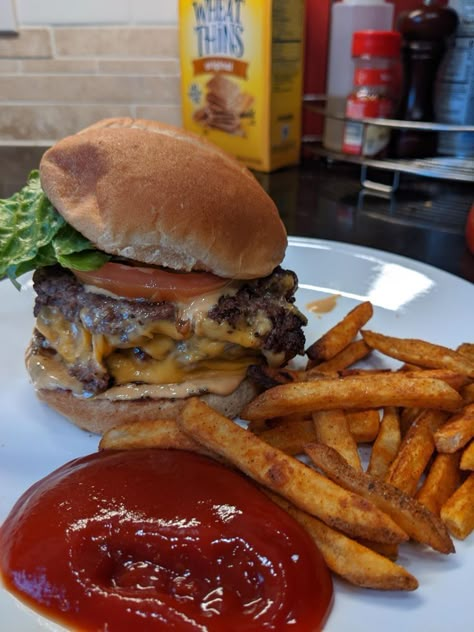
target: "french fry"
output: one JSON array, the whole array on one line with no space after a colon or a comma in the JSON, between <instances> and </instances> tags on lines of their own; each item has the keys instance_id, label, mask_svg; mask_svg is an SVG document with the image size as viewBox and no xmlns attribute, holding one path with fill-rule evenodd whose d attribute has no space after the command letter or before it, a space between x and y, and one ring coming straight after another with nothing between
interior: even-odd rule
<instances>
[{"instance_id":1,"label":"french fry","mask_svg":"<svg viewBox=\"0 0 474 632\"><path fill-rule=\"evenodd\" d=\"M378 543L363 539L359 539L356 541L360 544L393 561L397 560L399 552L399 546L396 544Z\"/></svg>"},{"instance_id":2,"label":"french fry","mask_svg":"<svg viewBox=\"0 0 474 632\"><path fill-rule=\"evenodd\" d=\"M303 444L316 439L312 420L306 415L295 414L280 418L275 426L269 428L265 421L261 420L249 423L248 429L257 434L269 444L289 454L301 454ZM345 411L345 415L350 432L357 444L372 442L377 435L380 425L379 411L372 409L357 411Z\"/></svg>"},{"instance_id":3,"label":"french fry","mask_svg":"<svg viewBox=\"0 0 474 632\"><path fill-rule=\"evenodd\" d=\"M392 373L392 370L388 368L350 368L344 369L338 372L338 377L347 377L356 376L367 377L375 375L388 374Z\"/></svg>"},{"instance_id":4,"label":"french fry","mask_svg":"<svg viewBox=\"0 0 474 632\"><path fill-rule=\"evenodd\" d=\"M262 393L245 407L240 416L247 420L266 419L294 413L305 413L317 410L378 408L389 406L410 406L451 410L457 410L462 405L462 398L458 393L443 381L431 378L412 377L409 373L394 373L374 375L367 377L357 376L323 379L316 382L299 382L277 386Z\"/></svg>"},{"instance_id":5,"label":"french fry","mask_svg":"<svg viewBox=\"0 0 474 632\"><path fill-rule=\"evenodd\" d=\"M215 411L198 399L192 398L187 402L180 415L178 421L180 428L194 439L219 454L259 483L282 495L305 511L320 518L329 525L355 537L363 537L374 541L391 542L400 542L407 539L407 535L385 514L376 508L371 502L343 489L298 460L270 446L256 436Z\"/></svg>"},{"instance_id":6,"label":"french fry","mask_svg":"<svg viewBox=\"0 0 474 632\"><path fill-rule=\"evenodd\" d=\"M312 416L314 429L317 441L333 448L340 454L357 470L361 470L362 468L356 441L350 432L344 411L337 409L336 410L322 411L314 412Z\"/></svg>"},{"instance_id":7,"label":"french fry","mask_svg":"<svg viewBox=\"0 0 474 632\"><path fill-rule=\"evenodd\" d=\"M247 429L256 434L259 435L264 432L275 429L280 426L282 428L288 424L295 422L299 422L304 420L311 421L311 414L298 414L293 414L274 418L266 420L261 420L248 422Z\"/></svg>"},{"instance_id":8,"label":"french fry","mask_svg":"<svg viewBox=\"0 0 474 632\"><path fill-rule=\"evenodd\" d=\"M398 370L397 373L408 373L411 377L432 378L441 380L445 382L454 389L458 391L464 386L470 382L470 378L463 374L447 369L425 369L421 367L418 367L414 369L408 369ZM344 377L354 375L365 376L384 373L392 373L391 369L362 369L364 368L352 369L348 368L339 372L339 377Z\"/></svg>"},{"instance_id":9,"label":"french fry","mask_svg":"<svg viewBox=\"0 0 474 632\"><path fill-rule=\"evenodd\" d=\"M461 480L459 468L460 456L459 452L451 454L438 454L432 463L423 484L415 496L418 501L426 507L434 514L440 516L440 511L442 506L454 492L460 484Z\"/></svg>"},{"instance_id":10,"label":"french fry","mask_svg":"<svg viewBox=\"0 0 474 632\"><path fill-rule=\"evenodd\" d=\"M296 422L304 420L311 421L311 414L307 413L302 414L298 413L294 413L296 414L292 414L284 416L271 419L267 423L267 427L273 428L279 425L284 425L287 423Z\"/></svg>"},{"instance_id":11,"label":"french fry","mask_svg":"<svg viewBox=\"0 0 474 632\"><path fill-rule=\"evenodd\" d=\"M465 386L461 389L461 395L465 404L469 404L474 403L474 383L472 383Z\"/></svg>"},{"instance_id":12,"label":"french fry","mask_svg":"<svg viewBox=\"0 0 474 632\"><path fill-rule=\"evenodd\" d=\"M365 410L359 410L345 411L346 418L349 430L357 443L369 443L375 440L380 428L380 416L378 410L372 409Z\"/></svg>"},{"instance_id":13,"label":"french fry","mask_svg":"<svg viewBox=\"0 0 474 632\"><path fill-rule=\"evenodd\" d=\"M410 372L413 376L426 377L431 377L443 380L456 390L459 391L466 385L470 383L470 379L467 375L448 369L427 369L413 365L406 365L406 364L398 370L402 372Z\"/></svg>"},{"instance_id":14,"label":"french fry","mask_svg":"<svg viewBox=\"0 0 474 632\"><path fill-rule=\"evenodd\" d=\"M307 376L309 380L313 374L324 373L332 374L347 368L366 357L371 352L371 348L362 340L357 340L350 343L338 353L330 359L320 363L312 369L307 370Z\"/></svg>"},{"instance_id":15,"label":"french fry","mask_svg":"<svg viewBox=\"0 0 474 632\"><path fill-rule=\"evenodd\" d=\"M458 539L465 539L474 529L474 472L472 472L464 482L445 503L441 509L441 517L451 534Z\"/></svg>"},{"instance_id":16,"label":"french fry","mask_svg":"<svg viewBox=\"0 0 474 632\"><path fill-rule=\"evenodd\" d=\"M414 499L397 488L376 479L372 479L368 474L355 470L334 449L319 443L314 443L305 445L305 451L315 465L324 471L329 478L345 488L369 500L387 514L413 539L429 546L442 553L449 553L454 552L454 547L447 530L441 520Z\"/></svg>"},{"instance_id":17,"label":"french fry","mask_svg":"<svg viewBox=\"0 0 474 632\"><path fill-rule=\"evenodd\" d=\"M470 378L474 378L474 362L464 355L443 346L416 339L406 339L389 336L365 330L361 332L366 343L371 347L386 355L399 360L427 368L439 369L444 368L469 376Z\"/></svg>"},{"instance_id":18,"label":"french fry","mask_svg":"<svg viewBox=\"0 0 474 632\"><path fill-rule=\"evenodd\" d=\"M251 422L249 422L247 426L248 430L256 434L259 434L269 429L271 427L267 424L267 420L263 419L259 419L261 420L255 420Z\"/></svg>"},{"instance_id":19,"label":"french fry","mask_svg":"<svg viewBox=\"0 0 474 632\"><path fill-rule=\"evenodd\" d=\"M466 342L459 345L456 350L459 354L463 355L468 358L472 362L474 362L474 343L468 343Z\"/></svg>"},{"instance_id":20,"label":"french fry","mask_svg":"<svg viewBox=\"0 0 474 632\"><path fill-rule=\"evenodd\" d=\"M446 453L454 452L465 446L474 436L474 404L470 404L457 414L452 417L440 428L436 431L434 436L436 447L439 452Z\"/></svg>"},{"instance_id":21,"label":"french fry","mask_svg":"<svg viewBox=\"0 0 474 632\"><path fill-rule=\"evenodd\" d=\"M321 552L329 568L335 573L351 583L365 588L381 590L415 590L418 586L417 579L402 567L378 553L328 526L318 519L299 509L284 499L272 493L271 498L291 515L303 526L313 539Z\"/></svg>"},{"instance_id":22,"label":"french fry","mask_svg":"<svg viewBox=\"0 0 474 632\"><path fill-rule=\"evenodd\" d=\"M422 408L418 407L405 407L401 409L400 420L400 426L401 436L404 437L408 431L410 427L415 420L423 410Z\"/></svg>"},{"instance_id":23,"label":"french fry","mask_svg":"<svg viewBox=\"0 0 474 632\"><path fill-rule=\"evenodd\" d=\"M258 434L258 437L273 447L291 455L301 454L303 451L303 446L310 441L314 441L316 438L312 420L306 419L299 419L291 421L285 421L279 424L275 427L264 431Z\"/></svg>"},{"instance_id":24,"label":"french fry","mask_svg":"<svg viewBox=\"0 0 474 632\"><path fill-rule=\"evenodd\" d=\"M401 443L401 438L400 423L398 409L394 407L386 407L384 410L379 432L372 448L367 473L374 478L384 479L387 474L388 470L398 451Z\"/></svg>"},{"instance_id":25,"label":"french fry","mask_svg":"<svg viewBox=\"0 0 474 632\"><path fill-rule=\"evenodd\" d=\"M466 447L461 456L460 467L463 470L474 470L474 441L470 441L472 442Z\"/></svg>"},{"instance_id":26,"label":"french fry","mask_svg":"<svg viewBox=\"0 0 474 632\"><path fill-rule=\"evenodd\" d=\"M460 391L464 386L470 382L470 378L464 374L447 369L422 369L419 371L413 372L414 377L431 377L445 381L450 386L457 391Z\"/></svg>"},{"instance_id":27,"label":"french fry","mask_svg":"<svg viewBox=\"0 0 474 632\"><path fill-rule=\"evenodd\" d=\"M342 320L329 330L306 350L307 357L314 363L329 360L349 345L360 330L373 315L373 307L371 303L367 301L359 304L346 315Z\"/></svg>"},{"instance_id":28,"label":"french fry","mask_svg":"<svg viewBox=\"0 0 474 632\"><path fill-rule=\"evenodd\" d=\"M414 364L411 364L407 362L404 362L398 369L398 371L418 371L423 370L423 367L418 366Z\"/></svg>"},{"instance_id":29,"label":"french fry","mask_svg":"<svg viewBox=\"0 0 474 632\"><path fill-rule=\"evenodd\" d=\"M107 431L102 437L99 443L99 450L109 450L116 449L123 450L145 448L155 448L187 450L209 455L209 451L182 431L175 420L167 419L160 419L156 420L143 420L122 424Z\"/></svg>"},{"instance_id":30,"label":"french fry","mask_svg":"<svg viewBox=\"0 0 474 632\"><path fill-rule=\"evenodd\" d=\"M435 446L433 434L447 418L447 414L439 410L426 410L421 412L412 424L402 441L400 448L388 471L385 481L397 487L411 496L415 494L421 477L434 451Z\"/></svg>"}]
</instances>

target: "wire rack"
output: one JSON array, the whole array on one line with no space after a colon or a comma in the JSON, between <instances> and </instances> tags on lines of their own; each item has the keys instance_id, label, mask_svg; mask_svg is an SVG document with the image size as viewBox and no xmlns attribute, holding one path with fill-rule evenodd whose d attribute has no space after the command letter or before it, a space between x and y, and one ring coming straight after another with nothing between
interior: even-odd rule
<instances>
[{"instance_id":1,"label":"wire rack","mask_svg":"<svg viewBox=\"0 0 474 632\"><path fill-rule=\"evenodd\" d=\"M314 154L329 160L340 161L361 165L361 184L365 188L384 193L390 193L398 188L400 174L404 173L449 180L474 183L474 158L439 156L410 159L383 158L352 155L334 151L324 148L321 143L311 139L304 140L306 147ZM354 121L363 124L365 129L370 125L394 129L407 129L423 131L448 132L462 132L471 134L474 147L474 125L463 125L429 122L416 122L391 119L368 118L354 119L329 112L324 106L326 95L305 95L303 100L305 109L323 116L341 121ZM388 185L369 179L368 174L369 167L393 173L392 184Z\"/></svg>"}]
</instances>

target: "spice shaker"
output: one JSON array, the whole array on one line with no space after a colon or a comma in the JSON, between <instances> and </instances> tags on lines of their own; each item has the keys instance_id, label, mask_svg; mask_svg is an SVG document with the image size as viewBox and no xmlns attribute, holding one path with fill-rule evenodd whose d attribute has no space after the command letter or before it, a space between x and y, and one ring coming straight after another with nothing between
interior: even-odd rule
<instances>
[{"instance_id":1,"label":"spice shaker","mask_svg":"<svg viewBox=\"0 0 474 632\"><path fill-rule=\"evenodd\" d=\"M400 33L393 31L375 31L369 30L354 33L352 47L352 52L355 64L353 90L347 99L345 115L351 119L368 118L392 118L396 108L395 94L399 73L400 44L401 40ZM345 123L343 151L350 154L373 156L382 154L389 144L391 130L382 126L359 123L352 120Z\"/></svg>"}]
</instances>

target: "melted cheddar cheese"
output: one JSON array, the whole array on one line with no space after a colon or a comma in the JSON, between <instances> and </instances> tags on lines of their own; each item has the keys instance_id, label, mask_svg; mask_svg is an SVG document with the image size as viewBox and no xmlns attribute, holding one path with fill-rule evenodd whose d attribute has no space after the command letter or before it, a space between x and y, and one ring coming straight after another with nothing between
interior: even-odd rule
<instances>
[{"instance_id":1,"label":"melted cheddar cheese","mask_svg":"<svg viewBox=\"0 0 474 632\"><path fill-rule=\"evenodd\" d=\"M116 386L135 384L162 385L183 383L191 380L201 385L200 389L211 393L218 389L216 375L227 375L236 386L245 376L248 366L259 361L261 338L271 330L271 322L264 313L258 314L252 325L244 323L234 329L226 323L217 323L206 316L210 308L219 297L212 294L179 306L179 331L173 321L156 321L143 325L136 324L125 339L118 335L94 334L87 329L85 321L71 323L54 307L42 307L37 317L36 328L46 339L49 347L55 350L59 356L55 359L63 363L66 369L78 363L92 363L99 369L111 375ZM275 354L266 354L269 364L279 364L282 359ZM78 386L75 382L75 393Z\"/></svg>"}]
</instances>

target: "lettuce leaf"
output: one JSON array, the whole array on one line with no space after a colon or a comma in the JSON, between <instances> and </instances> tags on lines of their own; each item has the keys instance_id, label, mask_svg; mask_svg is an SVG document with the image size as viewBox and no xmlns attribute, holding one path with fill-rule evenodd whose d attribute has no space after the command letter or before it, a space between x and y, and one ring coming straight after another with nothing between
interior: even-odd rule
<instances>
[{"instance_id":1,"label":"lettuce leaf","mask_svg":"<svg viewBox=\"0 0 474 632\"><path fill-rule=\"evenodd\" d=\"M16 285L16 278L33 269L57 263L66 268L73 268L85 271L97 269L110 259L109 255L96 249L93 244L67 223L55 209L42 190L38 170L31 172L26 185L11 197L0 201L0 280L8 276Z\"/></svg>"}]
</instances>

